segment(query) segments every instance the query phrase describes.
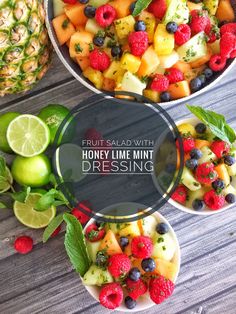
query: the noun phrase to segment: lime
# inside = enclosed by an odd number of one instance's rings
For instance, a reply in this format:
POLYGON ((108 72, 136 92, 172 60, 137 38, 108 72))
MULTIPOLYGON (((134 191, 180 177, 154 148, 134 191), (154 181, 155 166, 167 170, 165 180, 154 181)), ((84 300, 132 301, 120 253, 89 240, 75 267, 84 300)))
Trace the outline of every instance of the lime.
POLYGON ((6 179, 2 181, 0 179, 0 194, 5 192, 8 191, 13 183, 13 178, 11 173, 9 169, 10 168, 6 168, 7 174, 6 179))
POLYGON ((7 140, 11 148, 15 153, 24 157, 32 157, 40 154, 45 151, 48 146, 50 142, 50 132, 46 124, 39 118, 33 115, 25 114, 26 115, 21 115, 15 118, 9 125, 7 131, 7 140))
POLYGON ((51 172, 51 167, 50 162, 47 156, 43 154, 28 158, 20 156, 17 156, 14 160, 12 164, 11 172, 14 179, 18 184, 23 185, 34 187, 40 187, 45 185, 49 183, 50 176, 51 172))
POLYGON ((50 104, 41 110, 38 116, 46 123, 50 130, 50 135, 51 145, 54 141, 56 136, 57 131, 58 131, 60 126, 63 121, 65 122, 65 127, 63 127, 62 133, 59 139, 58 145, 61 144, 61 137, 64 136, 63 131, 68 128, 72 123, 73 125, 73 118, 74 117, 70 116, 70 112, 69 109, 61 105, 55 104, 50 104), (66 119, 67 117, 68 121, 64 119, 66 119))
POLYGON ((25 203, 23 203, 16 201, 14 203, 13 210, 14 208, 14 213, 17 219, 23 224, 28 227, 36 229, 43 228, 47 226, 55 216, 56 214, 56 208, 53 206, 48 209, 48 210, 40 212, 34 209, 35 205, 41 197, 43 195, 35 193, 31 193, 27 198, 25 203))
POLYGON ((11 153, 12 151, 9 145, 6 137, 7 129, 11 121, 13 120, 21 114, 14 112, 9 112, 1 115, 0 116, 0 150, 7 153, 11 153))

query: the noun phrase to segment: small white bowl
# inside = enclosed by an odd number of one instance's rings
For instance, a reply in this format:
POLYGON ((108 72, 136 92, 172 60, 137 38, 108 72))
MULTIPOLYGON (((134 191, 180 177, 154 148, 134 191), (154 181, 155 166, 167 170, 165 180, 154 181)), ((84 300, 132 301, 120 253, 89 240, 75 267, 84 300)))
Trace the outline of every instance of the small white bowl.
MULTIPOLYGON (((169 227, 169 231, 171 236, 175 243, 176 247, 176 251, 172 261, 174 263, 177 265, 177 272, 174 281, 175 284, 179 273, 181 260, 180 249, 179 243, 176 235, 173 229, 169 223, 160 213, 156 212, 152 214, 156 217, 156 218, 158 222, 162 222, 166 223, 169 227)), ((150 308, 155 305, 156 305, 150 298, 148 292, 144 295, 145 296, 140 297, 137 302, 137 306, 134 309, 128 310, 123 303, 120 307, 115 309, 116 311, 125 312, 136 312, 145 310, 150 308)), ((84 285, 86 289, 93 298, 99 302, 99 292, 101 288, 96 286, 86 286, 84 285)), ((84 230, 85 230, 87 226, 88 226, 96 220, 92 218, 88 222, 84 228, 84 230)), ((147 206, 141 205, 140 208, 144 208, 147 206)))
MULTIPOLYGON (((226 205, 222 208, 218 210, 212 210, 205 208, 201 211, 196 211, 193 209, 189 207, 187 207, 175 201, 171 198, 167 201, 176 208, 182 211, 190 214, 206 216, 207 215, 212 215, 220 213, 228 209, 234 205, 232 204, 226 205)), ((194 126, 201 122, 198 118, 194 117, 193 118, 185 119, 181 120, 177 122, 176 123, 177 126, 182 124, 185 123, 189 123, 193 125, 194 126)))

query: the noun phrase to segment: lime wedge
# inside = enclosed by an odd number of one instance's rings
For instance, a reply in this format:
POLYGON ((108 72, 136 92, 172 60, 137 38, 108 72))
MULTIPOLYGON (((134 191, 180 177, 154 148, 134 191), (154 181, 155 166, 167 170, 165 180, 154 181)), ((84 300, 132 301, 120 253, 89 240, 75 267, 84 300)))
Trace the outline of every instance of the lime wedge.
POLYGON ((44 152, 48 146, 50 142, 50 132, 48 126, 39 118, 33 115, 25 114, 26 115, 21 115, 14 119, 9 125, 7 131, 7 139, 8 143, 11 148, 15 153, 24 157, 32 157, 40 154, 44 152))
POLYGON ((1 180, 0 178, 0 194, 1 194, 9 190, 13 182, 13 178, 9 169, 10 168, 6 168, 7 174, 7 176, 5 180, 1 180))
POLYGON ((23 203, 16 201, 15 202, 13 207, 16 218, 23 224, 28 227, 36 229, 43 228, 47 226, 55 216, 56 214, 56 208, 53 206, 48 209, 48 210, 40 212, 34 209, 35 205, 38 201, 42 195, 37 193, 31 193, 28 197, 25 203, 23 203))

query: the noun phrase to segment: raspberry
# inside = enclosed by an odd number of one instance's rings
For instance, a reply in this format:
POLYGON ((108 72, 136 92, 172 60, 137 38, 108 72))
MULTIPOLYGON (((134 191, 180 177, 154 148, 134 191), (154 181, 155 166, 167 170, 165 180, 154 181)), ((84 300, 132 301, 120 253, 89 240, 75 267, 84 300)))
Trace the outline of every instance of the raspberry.
POLYGON ((179 70, 175 68, 173 68, 169 69, 166 73, 166 77, 168 78, 170 84, 171 84, 182 81, 184 80, 184 76, 182 72, 179 70))
POLYGON ((204 201, 206 205, 209 209, 216 210, 217 210, 221 209, 224 205, 225 201, 225 197, 223 195, 217 194, 218 193, 214 190, 211 190, 206 193, 205 193, 204 197, 204 201))
POLYGON ((174 192, 171 197, 174 200, 179 203, 184 204, 185 204, 187 196, 187 190, 185 186, 183 185, 179 185, 174 192))
POLYGON ((222 26, 221 26, 220 30, 221 36, 226 33, 230 33, 236 35, 236 23, 228 23, 226 24, 222 26))
POLYGON ((225 58, 218 54, 212 56, 209 63, 209 67, 215 72, 216 72, 220 71, 224 69, 226 65, 226 60, 227 62, 226 58, 225 58))
POLYGON ((120 306, 122 302, 123 298, 123 291, 121 285, 118 283, 110 283, 103 286, 100 291, 99 298, 100 304, 109 309, 114 309, 120 306))
POLYGON ((91 242, 95 242, 100 240, 105 236, 105 232, 104 228, 102 228, 98 227, 95 223, 93 223, 86 228, 85 233, 87 240, 91 242))
POLYGON ((128 294, 133 300, 137 300, 138 298, 146 293, 148 288, 146 283, 141 279, 140 279, 137 281, 132 281, 131 279, 127 278, 126 281, 126 286, 128 293, 128 294))
POLYGON ((132 239, 131 245, 131 249, 132 255, 138 258, 147 258, 151 256, 153 249, 153 244, 151 238, 150 238, 147 236, 137 236, 132 239))
POLYGON ((16 239, 14 243, 14 247, 17 252, 21 254, 26 254, 30 252, 32 250, 33 246, 33 242, 32 238, 31 238, 27 236, 21 236, 16 239))
POLYGON ((134 56, 140 56, 145 52, 148 47, 148 36, 146 32, 144 31, 136 31, 138 32, 133 32, 129 34, 128 40, 131 52, 134 56))
POLYGON ((220 53, 223 59, 224 58, 229 58, 231 57, 231 53, 236 49, 236 36, 234 34, 228 33, 224 33, 221 38, 220 43, 220 53))
POLYGON ((68 4, 73 5, 77 3, 77 0, 63 0, 64 3, 68 4))
POLYGON ((61 228, 60 224, 54 231, 51 235, 51 238, 56 236, 60 233, 61 229, 61 228))
POLYGON ((107 4, 105 5, 103 5, 98 8, 97 8, 95 16, 95 18, 98 24, 102 27, 107 27, 111 25, 116 18, 116 11, 111 5, 107 4))
MULTIPOLYGON (((187 134, 183 134, 181 138, 182 138, 183 149, 185 153, 189 153, 191 150, 195 148, 195 141, 193 137, 191 135, 187 134)), ((180 148, 179 141, 177 139, 176 145, 179 150, 180 148)))
POLYGON ((185 43, 190 40, 191 36, 191 31, 190 27, 186 24, 180 24, 178 28, 174 35, 175 37, 175 41, 176 45, 180 46, 184 44, 185 43))
POLYGON ((236 49, 232 51, 230 55, 230 58, 236 58, 236 49))
POLYGON ((156 74, 154 77, 150 87, 151 87, 151 89, 159 92, 163 92, 168 90, 169 86, 169 82, 168 78, 161 74, 156 74))
POLYGON ((156 18, 161 20, 164 16, 166 12, 167 8, 167 5, 166 0, 153 0, 149 6, 148 9, 149 12, 153 13, 153 14, 156 18))
POLYGON ((79 209, 81 208, 85 211, 87 212, 91 212, 91 206, 90 202, 85 200, 79 203, 77 208, 74 208, 71 213, 73 215, 79 220, 81 224, 86 224, 90 218, 90 216, 79 209))
POLYGON ((207 11, 201 10, 194 10, 190 12, 191 16, 191 20, 189 24, 193 35, 203 31, 209 32, 211 27, 211 22, 208 15, 207 11))
POLYGON ((215 164, 206 162, 198 166, 195 172, 195 177, 197 181, 203 184, 210 184, 216 180, 218 176, 217 172, 214 169, 214 165, 215 164))
POLYGON ((222 158, 223 156, 228 154, 230 150, 230 145, 226 142, 219 140, 212 142, 210 149, 214 152, 214 153, 217 157, 218 158, 222 158))
POLYGON ((118 253, 120 254, 115 254, 110 257, 108 261, 108 269, 112 276, 116 278, 122 277, 128 273, 131 268, 131 262, 129 258, 126 254, 122 253, 118 253))
POLYGON ((158 304, 162 303, 164 301, 171 296, 174 290, 175 286, 173 282, 160 275, 160 276, 151 279, 149 283, 149 291, 151 300, 155 303, 158 304))
POLYGON ((106 52, 98 50, 99 49, 94 49, 90 54, 89 56, 90 62, 91 67, 96 70, 102 71, 106 70, 109 66, 110 64, 110 59, 106 52))

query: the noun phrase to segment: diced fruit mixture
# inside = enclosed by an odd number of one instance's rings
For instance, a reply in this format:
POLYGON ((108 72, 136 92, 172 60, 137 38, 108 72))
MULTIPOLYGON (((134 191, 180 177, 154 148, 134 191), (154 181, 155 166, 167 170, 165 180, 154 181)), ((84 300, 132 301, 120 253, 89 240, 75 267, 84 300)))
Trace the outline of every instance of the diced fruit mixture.
POLYGON ((214 78, 215 73, 224 70, 228 60, 236 57, 236 27, 234 11, 229 1, 223 0, 153 0, 146 8, 148 1, 116 0, 87 0, 54 0, 54 18, 52 22, 60 45, 67 45, 71 57, 80 67, 84 75, 97 89, 112 92, 131 92, 143 95, 155 102, 165 102, 186 97, 198 91, 214 78))
MULTIPOLYGON (((206 120, 206 124, 199 121, 193 124, 185 123, 178 125, 178 129, 182 139, 184 155, 184 166, 180 185, 176 189, 172 196, 173 200, 183 205, 196 211, 209 210, 215 211, 221 209, 226 205, 235 203, 236 199, 236 148, 234 144, 236 137, 234 130, 227 125, 223 116, 201 108, 188 106, 190 110, 198 116, 206 120)), ((179 153, 179 145, 177 142, 177 148, 179 153)))
POLYGON ((179 265, 176 256, 177 245, 170 232, 169 226, 165 222, 158 221, 156 217, 152 215, 134 222, 124 223, 92 223, 87 226, 85 230, 86 243, 88 254, 92 264, 83 277, 83 284, 100 287, 99 296, 100 304, 109 309, 114 309, 118 307, 123 303, 127 309, 133 309, 142 299, 144 295, 148 294, 153 302, 157 304, 161 303, 173 293, 174 287, 174 283, 176 279, 179 265))

